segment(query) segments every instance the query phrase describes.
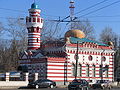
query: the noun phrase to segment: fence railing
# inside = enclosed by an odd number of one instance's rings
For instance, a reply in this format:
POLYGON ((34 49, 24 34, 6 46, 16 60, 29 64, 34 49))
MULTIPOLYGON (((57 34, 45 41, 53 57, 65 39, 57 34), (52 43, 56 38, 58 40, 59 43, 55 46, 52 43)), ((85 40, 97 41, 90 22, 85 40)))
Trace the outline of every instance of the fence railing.
POLYGON ((32 76, 28 73, 24 73, 20 74, 22 73, 16 75, 12 75, 8 72, 7 71, 4 75, 0 76, 0 81, 29 81, 30 80, 35 81, 33 80, 38 80, 39 76, 38 73, 32 74, 32 76))
MULTIPOLYGON (((27 86, 27 85, 29 82, 29 73, 24 73, 17 76, 11 76, 9 72, 6 73, 2 76, 0 76, 0 87, 12 87, 17 86, 18 87, 23 86, 27 86)), ((32 79, 36 80, 38 80, 38 73, 36 73, 34 74, 32 79)), ((32 80, 32 81, 33 81, 34 80, 32 80)))

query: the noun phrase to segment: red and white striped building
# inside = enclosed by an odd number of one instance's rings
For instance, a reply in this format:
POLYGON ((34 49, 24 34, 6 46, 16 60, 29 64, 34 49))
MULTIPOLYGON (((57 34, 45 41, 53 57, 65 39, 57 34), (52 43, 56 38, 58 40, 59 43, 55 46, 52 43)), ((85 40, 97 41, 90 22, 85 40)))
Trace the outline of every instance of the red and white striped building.
POLYGON ((20 58, 20 62, 19 60, 21 66, 27 66, 28 68, 28 72, 32 74, 37 73, 39 73, 39 78, 47 78, 53 80, 57 82, 63 82, 61 83, 69 82, 75 78, 75 73, 76 67, 75 69, 76 63, 76 54, 78 55, 77 70, 77 76, 76 78, 80 78, 94 81, 102 78, 103 79, 114 81, 114 53, 113 46, 97 42, 97 41, 90 40, 86 38, 85 39, 85 35, 82 31, 78 30, 70 30, 65 33, 65 40, 61 41, 49 41, 43 44, 41 44, 41 39, 40 41, 41 35, 41 29, 43 25, 43 20, 40 16, 40 11, 37 4, 33 3, 31 7, 31 9, 29 9, 29 17, 26 18, 26 22, 28 31, 28 51, 27 49, 20 58), (102 72, 102 77, 101 74, 101 70, 102 72), (78 50, 77 48, 78 46, 78 50))

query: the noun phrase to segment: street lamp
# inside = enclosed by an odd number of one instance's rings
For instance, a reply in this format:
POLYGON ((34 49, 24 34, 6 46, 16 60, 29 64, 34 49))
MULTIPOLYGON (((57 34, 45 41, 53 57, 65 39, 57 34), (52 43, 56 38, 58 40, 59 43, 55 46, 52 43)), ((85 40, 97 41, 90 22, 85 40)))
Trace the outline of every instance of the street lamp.
POLYGON ((63 52, 66 54, 65 57, 66 58, 64 64, 64 85, 66 85, 67 79, 67 68, 68 62, 68 58, 65 47, 66 47, 66 43, 62 48, 63 52))
POLYGON ((66 56, 66 59, 64 63, 64 85, 66 85, 67 79, 67 70, 68 60, 68 56, 66 56))
POLYGON ((114 61, 115 59, 114 66, 115 64, 114 69, 115 74, 114 77, 115 75, 115 80, 120 79, 119 77, 118 70, 120 69, 119 64, 120 63, 119 60, 120 55, 119 57, 120 51, 120 47, 117 47, 113 50, 115 50, 114 55, 114 61))
POLYGON ((103 50, 103 52, 101 54, 101 61, 100 70, 101 80, 103 80, 103 64, 104 58, 103 54, 105 50, 103 50))
POLYGON ((79 49, 78 44, 78 40, 77 42, 77 48, 75 56, 76 61, 75 70, 75 80, 77 77, 77 69, 79 56, 78 55, 78 47, 79 49))

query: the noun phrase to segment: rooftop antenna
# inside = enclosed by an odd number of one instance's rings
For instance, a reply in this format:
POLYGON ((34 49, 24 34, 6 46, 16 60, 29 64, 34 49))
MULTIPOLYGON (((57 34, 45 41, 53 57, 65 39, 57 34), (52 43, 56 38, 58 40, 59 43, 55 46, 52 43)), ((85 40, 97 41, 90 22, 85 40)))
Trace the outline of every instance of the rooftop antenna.
POLYGON ((73 22, 72 22, 74 18, 74 10, 75 6, 74 5, 74 1, 72 0, 70 2, 70 8, 69 6, 70 10, 70 26, 72 30, 73 28, 73 22))

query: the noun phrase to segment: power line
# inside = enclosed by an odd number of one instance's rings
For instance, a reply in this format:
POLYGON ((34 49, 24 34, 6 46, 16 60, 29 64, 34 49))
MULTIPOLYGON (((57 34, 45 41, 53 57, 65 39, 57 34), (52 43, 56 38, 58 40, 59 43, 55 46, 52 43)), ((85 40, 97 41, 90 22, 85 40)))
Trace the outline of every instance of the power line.
MULTIPOLYGON (((95 20, 89 22, 113 22, 117 23, 118 22, 119 24, 120 21, 114 21, 116 20, 111 21, 107 21, 103 20, 104 21, 98 21, 96 20, 94 21, 95 20)), ((52 21, 55 22, 53 21, 57 22, 56 21, 61 23, 62 21, 55 20, 57 21, 53 20, 44 20, 47 21, 52 21)), ((79 21, 72 21, 73 22, 86 22, 86 20, 81 20, 79 21)), ((70 21, 68 20, 64 21, 63 22, 64 23, 66 23, 66 22, 69 23, 70 21)), ((68 25, 69 24, 67 24, 67 25, 68 25)))
MULTIPOLYGON (((104 21, 106 20, 102 21, 96 21, 98 20, 94 21, 89 21, 91 22, 95 22, 102 23, 100 22, 104 23, 103 22, 116 23, 120 23, 120 21, 113 21, 115 20, 111 21, 104 21)), ((25 20, 25 18, 21 18, 17 17, 19 18, 14 18, 10 17, 10 19, 23 20, 25 20)), ((0 17, 0 18, 5 19, 9 19, 9 17, 0 17)), ((44 19, 44 21, 52 21, 55 22, 53 20, 44 19)), ((82 21, 77 21, 78 22, 86 22, 86 20, 80 20, 82 21)), ((62 22, 65 22, 63 23, 69 22, 71 21, 66 21, 68 20, 62 22)), ((59 24, 61 22, 56 23, 59 24)), ((75 21, 73 21, 73 22, 77 22, 75 21)), ((67 25, 66 24, 66 26, 67 26, 67 25)))
MULTIPOLYGON (((70 15, 61 20, 60 19, 58 20, 50 20, 53 21, 60 22, 58 24, 61 22, 67 22, 67 24, 65 25, 67 25, 71 22, 87 22, 85 21, 76 21, 77 17, 73 17, 75 18, 71 20, 64 20, 70 17, 70 15)), ((108 5, 102 7, 96 10, 94 10, 88 13, 81 16, 79 17, 82 17, 89 14, 96 12, 107 7, 111 6, 112 5, 120 2, 120 0, 119 0, 117 1, 116 1, 108 5)), ((96 6, 101 4, 109 0, 103 0, 103 1, 93 5, 87 8, 80 11, 80 12, 74 13, 77 14, 81 12, 84 11, 96 6)), ((93 22, 120 22, 118 21, 90 21, 93 22)))
MULTIPOLYGON (((75 9, 74 5, 74 1, 70 2, 70 8, 69 6, 71 13, 70 11, 70 15, 61 20, 60 19, 58 20, 52 20, 60 23, 61 22, 67 22, 67 24, 71 23, 71 29, 72 27, 72 23, 70 22, 79 22, 81 21, 77 21, 73 20, 78 18, 74 17, 73 18, 74 12, 74 7, 75 9), (64 20, 68 18, 69 18, 70 16, 70 20, 64 20)), ((87 8, 82 10, 81 12, 87 10, 100 4, 109 0, 103 0, 103 1, 93 5, 87 8)), ((78 13, 79 13, 79 12, 78 11, 78 13)), ((77 13, 76 12, 76 14, 77 14, 77 13)))
MULTIPOLYGON (((82 10, 74 14, 74 15, 82 12, 94 7, 103 3, 109 0, 104 0, 102 1, 97 3, 93 5, 82 10)), ((61 20, 64 20, 70 17, 70 15, 68 16, 61 20)))
POLYGON ((85 16, 96 12, 103 9, 115 4, 119 3, 120 1, 120 0, 119 0, 117 1, 116 1, 108 5, 102 7, 98 9, 92 11, 88 13, 81 16, 79 17, 84 17, 85 16))
POLYGON ((107 17, 107 18, 112 17, 120 17, 120 15, 114 15, 110 16, 89 16, 85 18, 96 18, 96 17, 100 18, 107 17))
MULTIPOLYGON (((120 0, 117 1, 105 6, 98 9, 90 12, 79 17, 82 17, 95 12, 110 6, 112 5, 120 2, 120 0)), ((89 7, 85 9, 84 9, 80 11, 88 10, 86 9, 91 8, 100 4, 108 0, 103 0, 103 1, 89 7)), ((59 18, 59 20, 55 20, 53 21, 64 22, 71 22, 69 21, 60 20, 60 17, 59 18)), ((16 10, 10 9, 0 8, 1 9, 9 10, 14 11, 19 11, 21 10, 16 10)), ((117 17, 115 16, 95 16, 98 17, 117 17)), ((63 19, 66 19, 70 16, 67 17, 63 19)), ((20 12, 24 12, 26 11, 22 11, 20 12)), ((78 14, 80 12, 75 13, 78 14)), ((49 15, 49 16, 53 16, 51 15, 49 15)), ((120 16, 118 15, 117 15, 118 17, 120 16)), ((4 18, 2 17, 0 17, 0 18, 4 18)), ((54 16, 57 17, 58 17, 58 16, 54 16)), ((94 15, 93 17, 95 17, 94 15)), ((16 17, 15 19, 17 19, 16 17)), ((77 19, 76 17, 75 19, 77 19)), ((45 14, 44 13, 44 15, 45 15, 45 14)), ((73 22, 74 22, 74 21, 73 20, 73 22)), ((47 15, 47 16, 48 16, 48 15, 47 15)))
MULTIPOLYGON (((102 1, 97 3, 93 5, 82 10, 74 14, 75 16, 75 14, 79 14, 79 13, 87 10, 101 4, 109 0, 104 0, 102 1)), ((109 5, 103 7, 96 10, 90 12, 79 17, 85 16, 92 13, 102 9, 106 7, 111 6, 111 4, 115 4, 116 3, 120 1, 115 1, 117 2, 112 3, 109 5)), ((17 12, 28 13, 25 11, 17 10, 4 8, 0 8, 0 9, 5 10, 13 11, 17 12)), ((43 15, 53 17, 59 17, 61 16, 57 16, 49 15, 42 13, 43 15)), ((94 17, 116 17, 116 16, 93 16, 94 17)), ((64 20, 70 17, 70 15, 61 20, 61 21, 65 21, 64 20)), ((119 17, 118 15, 117 18, 118 17, 119 17)), ((92 17, 92 16, 91 16, 91 17, 92 17)))
MULTIPOLYGON (((25 20, 25 17, 15 17, 17 18, 13 17, 0 17, 0 18, 5 19, 12 19, 21 20, 25 20)), ((56 20, 44 19, 44 21, 50 21, 57 22, 55 21, 60 22, 66 22, 64 23, 69 22, 71 22, 69 20, 63 21, 56 20)), ((120 17, 120 15, 115 15, 113 16, 90 16, 93 17, 116 17, 116 16, 120 17)), ((104 21, 106 20, 102 21, 99 21, 95 20, 97 21, 89 21, 92 22, 120 22, 120 21, 113 21, 115 20, 111 21, 104 21)), ((74 22, 86 22, 86 20, 81 20, 79 21, 71 21, 74 22)))
POLYGON ((104 0, 102 1, 97 3, 91 6, 84 9, 80 11, 75 13, 74 15, 78 14, 84 11, 88 10, 92 8, 105 2, 109 0, 104 0))
POLYGON ((48 15, 44 13, 41 13, 41 15, 53 17, 59 17, 57 18, 61 17, 65 17, 64 16, 60 16, 48 15))
POLYGON ((15 17, 17 18, 13 17, 0 17, 2 19, 9 19, 20 20, 24 20, 26 18, 22 17, 17 17, 19 18, 15 17))
MULTIPOLYGON (((5 8, 0 8, 2 10, 12 11, 15 12, 27 13, 29 12, 18 10, 5 8)), ((53 17, 61 17, 59 16, 47 15, 47 14, 42 13, 43 15, 53 17)))
MULTIPOLYGON (((87 10, 94 7, 107 1, 109 0, 104 0, 102 1, 97 3, 93 5, 82 10, 74 14, 75 16, 75 14, 79 14, 79 13, 87 10)), ((17 12, 28 13, 25 11, 17 10, 13 9, 1 8, 0 9, 5 10, 7 10, 17 12)), ((55 17, 61 17, 59 16, 47 15, 48 14, 40 13, 46 16, 55 17)), ((70 17, 70 15, 66 17, 62 20, 62 21, 70 17)), ((64 17, 63 15, 62 17, 64 17)))
MULTIPOLYGON (((120 21, 89 21, 92 22, 103 22, 101 23, 105 22, 109 22, 112 23, 110 22, 114 23, 112 22, 119 23, 120 21)), ((83 22, 87 22, 85 21, 80 21, 83 22)))
POLYGON ((1 8, 0 9, 5 10, 13 11, 18 12, 27 13, 25 11, 17 10, 13 9, 1 8))
MULTIPOLYGON (((118 3, 120 2, 120 0, 119 0, 117 1, 116 1, 108 5, 102 7, 96 10, 94 10, 88 13, 81 16, 78 18, 83 17, 90 14, 98 11, 105 8, 118 3)), ((60 21, 62 21, 62 22, 69 17, 71 16, 67 16, 67 17, 60 21)), ((75 17, 71 22, 75 22, 73 21, 76 20, 78 17, 75 17)), ((96 5, 95 3, 95 7, 97 4, 99 5, 99 3, 97 3, 96 5)), ((103 3, 102 1, 100 4, 103 3)), ((85 10, 84 8, 83 12, 85 10)), ((70 22, 67 23, 68 25, 69 23, 70 22)), ((95 22, 97 21, 92 21, 95 22)), ((109 22, 111 21, 106 21, 109 22)), ((78 14, 77 12, 76 14, 78 14)), ((111 22, 113 22, 112 20, 111 22)), ((117 20, 116 22, 118 22, 117 20)), ((94 5, 93 4, 93 6, 94 6, 94 5)), ((92 6, 91 5, 91 7, 92 7, 92 6)), ((87 8, 86 9, 87 11, 87 8)))

